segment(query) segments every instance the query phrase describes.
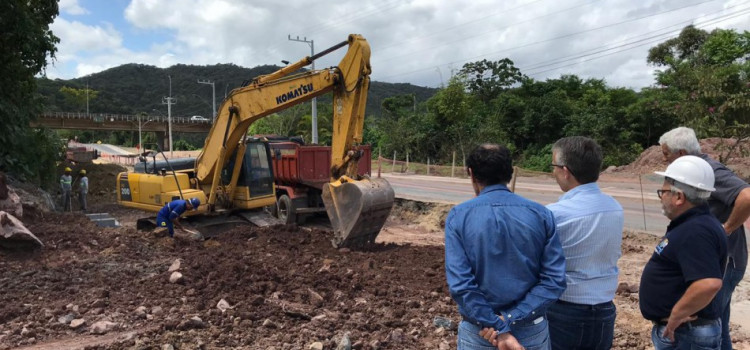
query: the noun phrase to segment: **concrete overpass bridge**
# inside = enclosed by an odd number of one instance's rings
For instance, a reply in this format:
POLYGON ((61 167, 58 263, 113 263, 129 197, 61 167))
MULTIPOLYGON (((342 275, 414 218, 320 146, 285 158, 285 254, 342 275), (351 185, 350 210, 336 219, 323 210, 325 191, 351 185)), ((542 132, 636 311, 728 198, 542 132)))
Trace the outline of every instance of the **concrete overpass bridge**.
MULTIPOLYGON (((43 126, 54 129, 100 130, 111 130, 138 131, 140 126, 141 131, 148 132, 168 132, 169 122, 167 116, 148 116, 96 113, 45 112, 36 119, 30 126, 43 126)), ((212 125, 212 120, 191 120, 190 118, 172 117, 171 123, 173 132, 195 133, 208 132, 212 125)))
MULTIPOLYGON (((159 144, 164 146, 163 149, 168 150, 168 134, 170 122, 166 116, 148 116, 96 113, 45 112, 30 124, 33 128, 42 126, 55 129, 96 130, 155 132, 159 144)), ((179 132, 186 133, 208 133, 212 125, 212 120, 191 120, 190 118, 172 117, 171 124, 173 133, 179 132)))

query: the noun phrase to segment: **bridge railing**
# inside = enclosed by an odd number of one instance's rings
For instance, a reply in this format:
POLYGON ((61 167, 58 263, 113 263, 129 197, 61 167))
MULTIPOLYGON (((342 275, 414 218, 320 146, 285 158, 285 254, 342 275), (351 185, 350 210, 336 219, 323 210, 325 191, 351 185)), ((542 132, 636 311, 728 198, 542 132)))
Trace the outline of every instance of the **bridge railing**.
MULTIPOLYGON (((95 122, 118 121, 130 121, 136 123, 138 122, 139 116, 137 115, 114 114, 104 113, 91 113, 67 112, 45 112, 40 116, 44 118, 61 119, 78 119, 91 120, 95 122)), ((210 124, 212 120, 193 120, 188 117, 172 117, 172 123, 177 123, 210 124)), ((169 118, 166 116, 140 116, 141 123, 149 121, 154 122, 160 122, 167 123, 169 118)))

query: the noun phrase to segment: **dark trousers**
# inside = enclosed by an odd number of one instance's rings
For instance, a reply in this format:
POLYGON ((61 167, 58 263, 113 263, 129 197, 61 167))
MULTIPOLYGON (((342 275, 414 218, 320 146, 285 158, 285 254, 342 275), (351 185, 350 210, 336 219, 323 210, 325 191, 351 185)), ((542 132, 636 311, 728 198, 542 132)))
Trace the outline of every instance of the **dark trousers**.
POLYGON ((71 210, 71 191, 69 190, 66 190, 62 191, 62 207, 63 212, 67 212, 71 210))
POLYGON ((172 221, 167 218, 162 217, 158 215, 157 216, 156 222, 158 227, 167 228, 168 230, 169 237, 173 237, 174 235, 174 230, 172 221))
POLYGON ((721 319, 722 333, 721 332, 722 337, 721 350, 732 350, 732 343, 729 329, 730 311, 730 307, 732 295, 735 288, 743 278, 745 272, 745 268, 741 266, 737 267, 733 259, 730 258, 724 275, 722 287, 716 297, 720 299, 722 311, 721 319))
POLYGON ((550 338, 553 350, 590 350, 611 349, 613 340, 616 308, 613 302, 609 302, 595 305, 576 304, 562 301, 558 301, 551 305, 547 312, 549 323, 550 338))
POLYGON ((79 192, 79 199, 80 209, 83 211, 87 211, 87 193, 83 192, 79 192))

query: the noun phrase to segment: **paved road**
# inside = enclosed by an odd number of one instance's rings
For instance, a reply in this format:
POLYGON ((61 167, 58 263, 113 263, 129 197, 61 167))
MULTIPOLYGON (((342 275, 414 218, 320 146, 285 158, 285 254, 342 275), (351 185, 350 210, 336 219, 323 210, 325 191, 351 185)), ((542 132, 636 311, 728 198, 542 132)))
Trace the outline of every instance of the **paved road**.
POLYGON ((117 146, 109 144, 101 144, 91 143, 89 144, 82 144, 82 146, 98 150, 100 154, 117 155, 132 155, 132 153, 117 146))
MULTIPOLYGON (((643 192, 643 198, 640 189, 641 185, 637 182, 629 183, 600 181, 599 184, 604 192, 613 196, 620 202, 625 212, 625 228, 646 231, 660 236, 665 231, 668 221, 661 213, 661 207, 655 192, 660 186, 660 181, 657 177, 645 176, 642 178, 643 192)), ((397 197, 407 199, 454 204, 462 202, 474 197, 474 193, 469 180, 427 176, 393 174, 387 173, 382 175, 393 187, 397 197)), ((557 201, 562 192, 552 178, 546 177, 524 177, 518 179, 516 183, 516 193, 532 200, 545 204, 557 201)))

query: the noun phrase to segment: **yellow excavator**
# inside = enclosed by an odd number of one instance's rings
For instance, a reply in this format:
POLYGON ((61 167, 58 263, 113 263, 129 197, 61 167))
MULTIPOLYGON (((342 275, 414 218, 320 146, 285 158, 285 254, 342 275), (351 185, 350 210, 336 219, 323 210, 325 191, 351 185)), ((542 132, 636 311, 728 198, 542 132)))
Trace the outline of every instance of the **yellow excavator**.
POLYGON ((387 218, 394 202, 394 191, 386 180, 357 175, 358 163, 363 153, 357 147, 362 141, 364 114, 371 73, 369 43, 360 35, 352 34, 344 41, 311 57, 306 57, 273 73, 258 77, 248 84, 234 90, 223 102, 206 140, 202 151, 195 161, 193 168, 178 170, 161 168, 154 159, 151 171, 119 173, 117 182, 119 205, 155 212, 171 200, 198 197, 201 201, 200 211, 188 213, 215 221, 225 221, 240 214, 249 220, 248 212, 275 205, 276 201, 271 155, 267 141, 248 137, 248 129, 255 121, 323 94, 331 92, 333 96, 333 115, 330 180, 322 189, 322 199, 334 231, 333 244, 338 247, 360 246, 374 241, 387 218), (338 66, 320 70, 300 71, 315 60, 345 46, 349 47, 338 66))

